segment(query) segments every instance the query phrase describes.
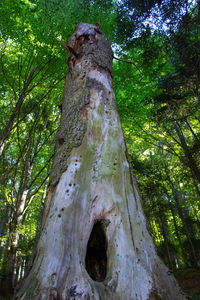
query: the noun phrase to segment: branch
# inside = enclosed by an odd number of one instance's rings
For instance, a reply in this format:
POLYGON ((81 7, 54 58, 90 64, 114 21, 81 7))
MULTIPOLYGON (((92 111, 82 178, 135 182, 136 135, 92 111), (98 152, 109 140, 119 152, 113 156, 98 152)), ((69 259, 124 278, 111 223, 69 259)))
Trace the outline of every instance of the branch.
POLYGON ((78 54, 76 52, 73 48, 69 46, 65 43, 55 38, 55 40, 61 44, 63 48, 70 52, 71 53, 76 57, 78 58, 78 54))
POLYGON ((37 179, 38 177, 50 162, 54 155, 54 153, 53 153, 45 164, 36 175, 34 179, 29 183, 28 188, 29 190, 31 187, 37 179))
POLYGON ((113 58, 116 60, 126 63, 133 64, 140 73, 142 74, 141 70, 137 67, 136 63, 131 61, 127 61, 122 59, 117 58, 114 56, 113 58))

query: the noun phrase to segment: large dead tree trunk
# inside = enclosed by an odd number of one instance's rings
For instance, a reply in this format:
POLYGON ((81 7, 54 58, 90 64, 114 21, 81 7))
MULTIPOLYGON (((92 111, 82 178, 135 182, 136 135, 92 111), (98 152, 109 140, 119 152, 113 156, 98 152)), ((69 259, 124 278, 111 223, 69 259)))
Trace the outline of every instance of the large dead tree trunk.
POLYGON ((41 235, 31 269, 16 297, 21 300, 46 299, 56 300, 61 299, 73 300, 93 299, 97 300, 174 299, 185 299, 176 282, 156 254, 153 243, 147 231, 135 181, 131 174, 126 155, 126 148, 120 122, 115 103, 115 97, 112 85, 112 62, 113 54, 109 43, 97 26, 80 23, 66 46, 69 51, 69 66, 62 104, 62 114, 61 121, 56 138, 56 152, 50 180, 50 186, 45 208, 41 235))

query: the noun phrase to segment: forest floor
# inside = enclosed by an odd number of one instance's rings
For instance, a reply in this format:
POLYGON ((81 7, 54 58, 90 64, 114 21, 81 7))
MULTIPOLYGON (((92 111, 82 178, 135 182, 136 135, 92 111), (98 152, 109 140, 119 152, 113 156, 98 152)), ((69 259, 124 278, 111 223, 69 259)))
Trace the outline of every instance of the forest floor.
POLYGON ((200 300, 200 269, 193 269, 189 268, 191 269, 180 269, 174 272, 174 274, 181 287, 185 293, 191 297, 190 299, 193 300, 200 300))

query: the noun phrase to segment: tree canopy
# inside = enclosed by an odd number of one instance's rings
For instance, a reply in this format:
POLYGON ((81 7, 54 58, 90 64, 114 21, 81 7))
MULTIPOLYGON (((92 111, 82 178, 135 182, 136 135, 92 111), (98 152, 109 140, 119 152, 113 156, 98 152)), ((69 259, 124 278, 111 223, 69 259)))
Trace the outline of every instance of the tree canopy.
POLYGON ((1 51, 0 64, 0 157, 0 231, 1 235, 0 246, 0 278, 2 282, 12 278, 11 291, 23 277, 28 266, 28 262, 40 231, 40 225, 54 150, 53 139, 59 123, 62 96, 67 65, 66 60, 67 53, 58 41, 66 42, 79 22, 95 23, 99 22, 103 31, 112 44, 114 56, 135 64, 125 63, 118 60, 113 60, 114 80, 114 88, 130 161, 139 185, 143 200, 143 206, 147 219, 149 230, 154 240, 159 254, 172 270, 183 267, 199 267, 200 259, 200 120, 199 112, 200 102, 200 1, 148 0, 138 1, 124 0, 120 1, 78 0, 5 0, 0 5, 0 47, 1 51))

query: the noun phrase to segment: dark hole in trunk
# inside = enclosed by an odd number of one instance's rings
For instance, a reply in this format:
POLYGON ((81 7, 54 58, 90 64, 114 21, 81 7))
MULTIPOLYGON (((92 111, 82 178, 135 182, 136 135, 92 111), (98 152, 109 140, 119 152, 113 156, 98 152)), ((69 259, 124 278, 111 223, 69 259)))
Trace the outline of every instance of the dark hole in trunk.
POLYGON ((105 279, 107 271, 107 240, 105 232, 105 225, 103 224, 103 220, 100 220, 95 223, 92 230, 89 240, 88 239, 87 250, 85 260, 86 269, 91 278, 95 281, 101 282, 105 279))

